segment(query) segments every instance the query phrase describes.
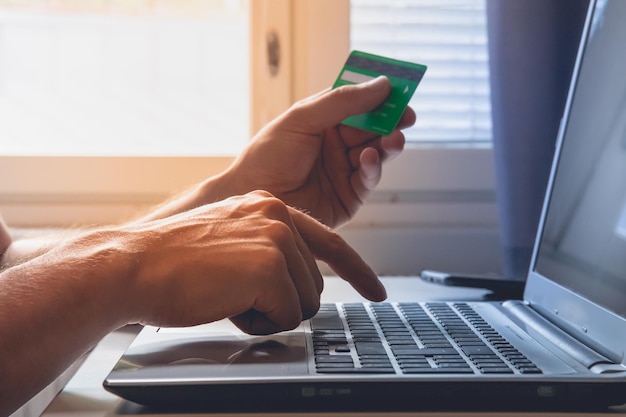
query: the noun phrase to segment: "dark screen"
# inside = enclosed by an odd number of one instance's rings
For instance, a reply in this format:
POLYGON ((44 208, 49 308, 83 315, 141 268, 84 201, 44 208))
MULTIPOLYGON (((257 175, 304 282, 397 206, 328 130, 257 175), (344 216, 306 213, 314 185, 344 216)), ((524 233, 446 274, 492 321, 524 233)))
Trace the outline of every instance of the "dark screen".
POLYGON ((626 318, 626 0, 610 0, 597 2, 586 40, 586 43, 566 121, 559 161, 542 233, 541 242, 534 267, 536 272, 626 318))

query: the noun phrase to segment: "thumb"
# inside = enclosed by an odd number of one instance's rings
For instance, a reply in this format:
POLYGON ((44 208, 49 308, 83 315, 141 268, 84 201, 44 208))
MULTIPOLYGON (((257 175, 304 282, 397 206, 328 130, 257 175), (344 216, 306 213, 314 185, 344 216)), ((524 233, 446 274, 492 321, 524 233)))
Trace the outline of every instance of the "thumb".
POLYGON ((321 130, 334 126, 340 123, 349 116, 366 113, 378 107, 388 96, 391 90, 391 86, 388 79, 384 76, 380 76, 369 81, 358 84, 346 85, 333 89, 304 101, 299 104, 299 111, 305 114, 305 120, 307 120, 312 124, 314 129, 321 130))

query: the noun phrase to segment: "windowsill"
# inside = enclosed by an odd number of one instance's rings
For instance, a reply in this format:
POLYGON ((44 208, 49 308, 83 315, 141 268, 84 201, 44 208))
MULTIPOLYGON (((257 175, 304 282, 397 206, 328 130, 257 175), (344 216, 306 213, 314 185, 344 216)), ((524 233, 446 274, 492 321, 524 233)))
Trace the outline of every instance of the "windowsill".
MULTIPOLYGON (((0 177, 7 179, 0 184, 0 210, 9 224, 16 226, 37 227, 108 223, 126 219, 134 213, 148 208, 210 176, 220 173, 230 165, 235 156, 151 157, 56 157, 34 156, 0 156, 0 177)), ((453 223, 472 223, 473 214, 464 220, 463 204, 470 204, 475 208, 494 203, 494 184, 491 149, 487 147, 440 147, 408 144, 403 154, 386 164, 381 182, 370 197, 368 209, 354 221, 363 224, 380 223, 379 209, 389 207, 390 215, 382 217, 384 223, 398 223, 395 219, 413 219, 413 223, 430 224, 437 210, 424 218, 419 217, 430 210, 415 210, 416 205, 427 207, 456 207, 450 211, 442 210, 453 223)))
POLYGON ((6 179, 0 185, 0 211, 9 225, 23 227, 62 227, 86 224, 99 224, 123 221, 186 189, 208 177, 223 172, 232 162, 234 156, 188 157, 55 157, 33 156, 1 156, 0 161, 0 177, 6 179))

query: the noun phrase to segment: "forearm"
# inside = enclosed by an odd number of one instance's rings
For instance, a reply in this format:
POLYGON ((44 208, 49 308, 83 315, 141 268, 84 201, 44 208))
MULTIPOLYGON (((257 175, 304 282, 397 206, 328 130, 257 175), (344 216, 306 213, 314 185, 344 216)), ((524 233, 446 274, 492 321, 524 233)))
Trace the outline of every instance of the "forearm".
POLYGON ((53 380, 85 352, 95 345, 104 335, 129 321, 132 315, 123 295, 118 292, 123 287, 117 280, 127 276, 132 265, 116 246, 116 240, 101 233, 86 233, 25 262, 4 270, 0 276, 0 380, 0 415, 6 415, 26 401, 53 380))

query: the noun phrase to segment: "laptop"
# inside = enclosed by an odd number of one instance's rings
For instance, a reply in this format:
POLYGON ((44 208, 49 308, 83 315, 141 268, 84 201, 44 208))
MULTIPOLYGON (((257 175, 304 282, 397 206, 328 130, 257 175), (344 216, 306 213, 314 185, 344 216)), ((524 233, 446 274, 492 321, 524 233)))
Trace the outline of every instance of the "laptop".
POLYGON ((551 174, 523 299, 502 301, 421 302, 417 293, 414 302, 354 303, 324 304, 317 315, 296 330, 258 338, 235 332, 223 322, 190 328, 166 329, 145 326, 103 383, 106 389, 133 402, 161 409, 219 411, 380 411, 458 409, 588 409, 626 403, 626 137, 626 54, 622 53, 626 37, 626 0, 591 1, 561 126, 551 174))

